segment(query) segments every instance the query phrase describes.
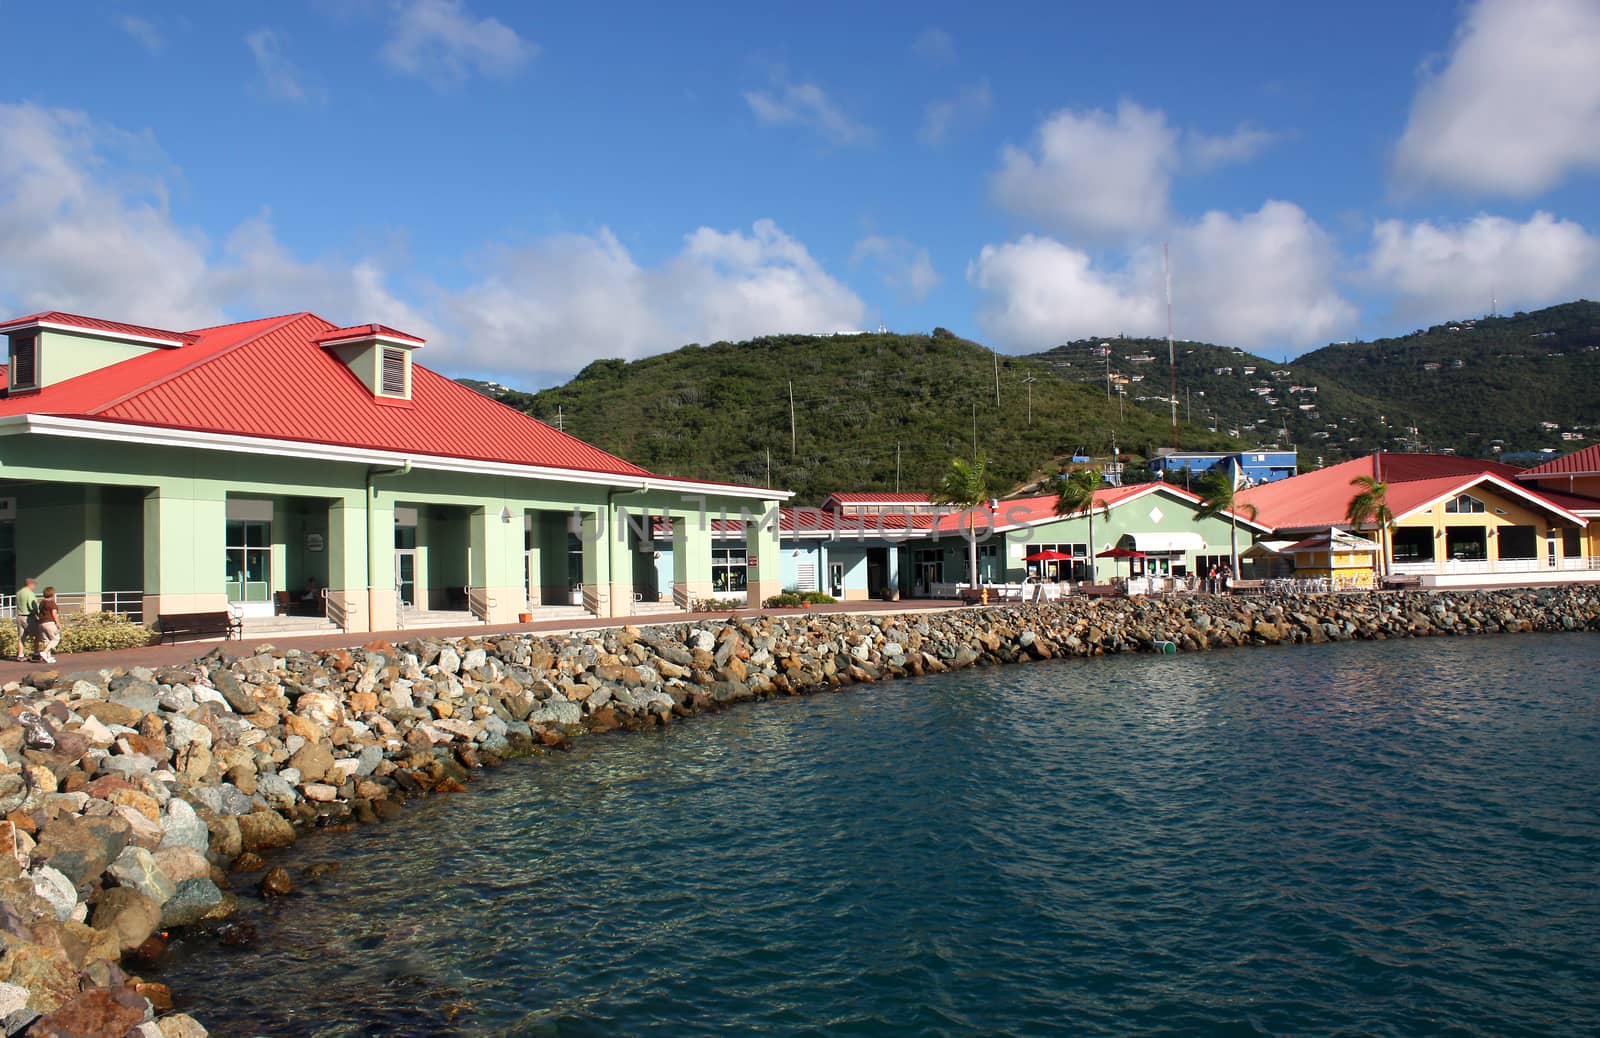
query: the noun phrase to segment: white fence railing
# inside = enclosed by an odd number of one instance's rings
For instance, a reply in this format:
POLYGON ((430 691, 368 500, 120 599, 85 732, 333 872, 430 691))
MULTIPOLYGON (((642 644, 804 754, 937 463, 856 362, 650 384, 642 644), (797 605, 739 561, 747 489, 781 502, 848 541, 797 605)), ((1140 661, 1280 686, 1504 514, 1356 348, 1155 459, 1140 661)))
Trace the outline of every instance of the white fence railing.
MULTIPOLYGON (((57 592, 56 597, 62 615, 76 615, 92 612, 114 613, 124 615, 133 622, 143 623, 144 591, 107 591, 98 593, 71 592, 67 593, 57 592)), ((14 620, 16 615, 16 595, 0 595, 0 619, 14 620)))
POLYGON ((1422 562, 1395 562, 1390 569, 1397 574, 1442 575, 1502 574, 1526 574, 1560 572, 1576 572, 1600 570, 1600 558, 1571 558, 1559 557, 1554 560, 1542 559, 1463 560, 1459 559, 1433 560, 1422 562))

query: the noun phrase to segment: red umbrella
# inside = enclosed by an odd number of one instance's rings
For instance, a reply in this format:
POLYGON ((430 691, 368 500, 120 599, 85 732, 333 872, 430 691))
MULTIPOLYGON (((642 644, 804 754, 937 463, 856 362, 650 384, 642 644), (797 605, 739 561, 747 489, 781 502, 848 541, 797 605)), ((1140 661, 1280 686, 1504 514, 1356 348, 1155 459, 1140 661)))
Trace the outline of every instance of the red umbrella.
POLYGON ((1130 580, 1132 575, 1132 560, 1147 558, 1146 554, 1133 549, 1124 548, 1119 546, 1097 553, 1097 558, 1129 559, 1129 574, 1130 580))
POLYGON ((1024 561, 1035 562, 1069 561, 1073 558, 1070 554, 1054 550, 1043 550, 1024 556, 1024 561))

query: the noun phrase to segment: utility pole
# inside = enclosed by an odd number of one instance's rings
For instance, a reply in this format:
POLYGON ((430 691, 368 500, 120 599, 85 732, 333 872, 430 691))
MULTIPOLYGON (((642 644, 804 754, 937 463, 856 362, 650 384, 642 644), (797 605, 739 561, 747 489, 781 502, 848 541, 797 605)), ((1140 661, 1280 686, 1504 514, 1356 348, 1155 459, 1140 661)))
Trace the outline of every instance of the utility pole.
POLYGON ((997 350, 992 350, 994 365, 994 373, 997 411, 1001 405, 1000 377, 998 363, 998 354, 997 350))
POLYGON ((557 414, 556 424, 558 431, 564 431, 564 418, 561 405, 558 404, 558 416, 557 414))
POLYGON ((897 494, 901 491, 901 444, 897 440, 896 447, 896 467, 895 490, 897 494))
POLYGON ((1032 384, 1038 381, 1034 375, 1030 374, 1021 380, 1027 388, 1027 425, 1031 428, 1031 394, 1032 384))
POLYGON ((976 416, 976 402, 972 402, 972 425, 973 447, 973 459, 975 463, 978 456, 978 438, 976 416))
POLYGON ((791 460, 795 460, 797 456, 797 430, 792 379, 788 379, 788 387, 791 433, 791 460))
POLYGON ((766 461, 766 487, 770 489, 772 486, 772 470, 771 453, 770 448, 765 449, 766 461))

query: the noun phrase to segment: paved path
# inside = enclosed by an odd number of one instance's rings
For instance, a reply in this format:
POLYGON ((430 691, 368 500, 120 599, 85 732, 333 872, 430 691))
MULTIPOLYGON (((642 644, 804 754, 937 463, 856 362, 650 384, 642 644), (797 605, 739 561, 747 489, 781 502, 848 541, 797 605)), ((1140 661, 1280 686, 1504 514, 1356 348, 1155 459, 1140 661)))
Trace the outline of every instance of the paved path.
POLYGON ((766 610, 754 609, 698 614, 656 613, 635 617, 582 620, 565 620, 493 626, 480 624, 460 627, 399 630, 372 633, 296 635, 287 633, 224 642, 216 639, 94 653, 58 654, 56 665, 8 660, 0 662, 0 685, 44 669, 66 673, 112 667, 146 666, 152 668, 185 662, 223 646, 229 654, 250 655, 259 646, 329 649, 348 647, 379 641, 398 643, 420 637, 433 638, 479 637, 512 633, 562 633, 571 631, 615 629, 630 624, 641 626, 724 619, 732 615, 740 616, 939 611, 960 607, 952 600, 904 600, 896 602, 871 601, 813 605, 809 610, 793 609, 766 610))

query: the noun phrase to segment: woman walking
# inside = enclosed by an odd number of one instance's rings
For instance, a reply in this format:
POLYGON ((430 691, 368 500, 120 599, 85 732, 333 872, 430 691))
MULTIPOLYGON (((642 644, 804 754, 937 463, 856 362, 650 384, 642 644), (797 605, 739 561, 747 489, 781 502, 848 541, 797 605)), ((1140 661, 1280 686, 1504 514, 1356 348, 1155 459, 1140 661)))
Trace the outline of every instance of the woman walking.
POLYGON ((56 590, 54 586, 47 586, 38 602, 38 659, 43 662, 52 664, 57 661, 51 652, 61 639, 59 606, 56 597, 56 590))

